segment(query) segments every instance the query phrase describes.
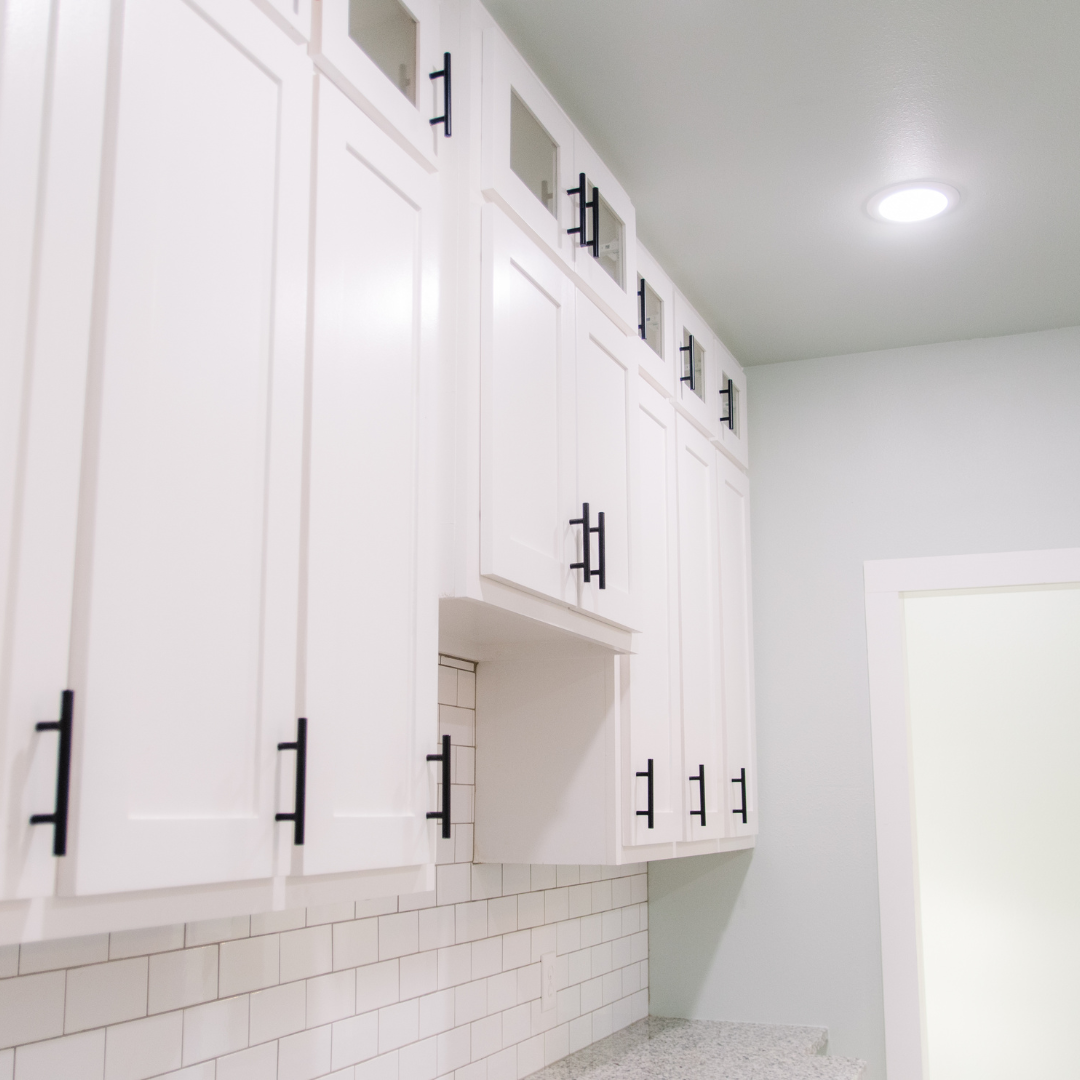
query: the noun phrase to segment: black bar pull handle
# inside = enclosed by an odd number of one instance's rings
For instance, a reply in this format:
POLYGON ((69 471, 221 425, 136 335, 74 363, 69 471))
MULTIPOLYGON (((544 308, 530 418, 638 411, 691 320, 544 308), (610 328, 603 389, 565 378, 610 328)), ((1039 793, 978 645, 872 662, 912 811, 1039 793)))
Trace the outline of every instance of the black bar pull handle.
POLYGON ((583 573, 583 579, 586 583, 590 582, 593 572, 591 568, 591 532, 597 531, 590 527, 590 508, 588 502, 583 502, 582 507, 582 517, 575 519, 570 519, 569 524, 574 525, 582 525, 583 545, 583 552, 582 561, 570 564, 570 569, 581 569, 583 573))
POLYGON ((646 283, 643 277, 640 280, 638 293, 639 311, 639 335, 642 340, 646 340, 646 283))
POLYGON ((275 821, 292 821, 294 825, 294 844, 300 846, 304 845, 305 829, 306 794, 307 718, 301 717, 297 721, 297 735, 295 741, 277 743, 278 751, 295 750, 297 755, 296 762, 294 812, 277 812, 275 821))
POLYGON ((433 126, 442 123, 444 127, 444 137, 451 137, 451 56, 450 52, 444 52, 444 69, 429 73, 429 79, 434 80, 438 78, 443 78, 443 115, 431 119, 429 123, 433 126))
POLYGON ((587 246, 591 246, 591 252, 594 258, 599 259, 600 255, 599 250, 599 221, 600 195, 598 186, 593 185, 593 198, 585 205, 593 211, 591 215, 592 221, 592 240, 587 242, 587 246))
POLYGON ((57 731, 59 736, 55 804, 54 812, 47 814, 35 814, 30 817, 30 824, 52 824, 54 828, 53 843, 53 856, 65 856, 66 852, 70 784, 71 750, 74 691, 64 689, 61 696, 61 709, 59 721, 40 721, 34 726, 37 731, 57 731))
POLYGON ((579 185, 575 188, 567 189, 567 195, 578 195, 578 227, 566 229, 568 235, 578 234, 579 246, 585 246, 587 242, 586 237, 586 175, 582 171, 579 175, 579 185))
POLYGON ((427 812, 426 818, 441 820, 441 837, 448 840, 451 836, 451 736, 446 734, 442 736, 442 754, 427 754, 427 760, 441 762, 441 811, 427 812))
POLYGON ((680 378, 680 382, 689 382, 691 391, 696 391, 695 380, 694 349, 694 335, 688 334, 688 344, 678 348, 680 352, 688 352, 689 356, 689 374, 680 378))
POLYGON ((588 530, 598 534, 598 570, 593 573, 599 578, 599 588, 602 590, 606 589, 606 544, 605 513, 600 511, 597 516, 598 525, 588 530))
POLYGON ((741 768, 739 778, 731 778, 731 783, 741 785, 741 806, 732 810, 732 814, 741 815, 742 823, 747 824, 746 772, 746 768, 741 768))
POLYGON ((637 771, 636 777, 647 777, 647 810, 636 810, 636 816, 647 816, 647 829, 654 829, 654 760, 650 758, 647 762, 647 771, 637 771))
POLYGON ((702 826, 706 826, 706 802, 705 779, 705 770, 703 764, 699 764, 699 771, 697 775, 688 777, 692 783, 695 781, 699 784, 699 794, 700 810, 690 810, 690 816, 700 816, 702 826))
POLYGON ((730 430, 734 431, 734 413, 733 409, 734 405, 733 381, 728 377, 726 387, 719 390, 719 394, 727 397, 727 415, 720 418, 721 425, 726 423, 730 430))

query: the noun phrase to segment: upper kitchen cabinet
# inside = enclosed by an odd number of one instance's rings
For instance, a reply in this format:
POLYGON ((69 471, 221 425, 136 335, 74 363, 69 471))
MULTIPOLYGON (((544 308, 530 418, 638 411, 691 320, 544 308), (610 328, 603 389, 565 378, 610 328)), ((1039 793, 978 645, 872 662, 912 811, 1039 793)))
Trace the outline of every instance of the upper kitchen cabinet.
POLYGON ((637 287, 636 354, 641 374, 668 398, 673 397, 677 384, 677 372, 680 353, 676 350, 673 327, 675 315, 674 288, 670 280, 639 242, 637 246, 637 287))
POLYGON ((311 33, 312 6, 319 0, 255 0, 274 20, 278 22, 288 34, 298 41, 308 41, 311 33))
POLYGON ((714 356, 713 365, 716 376, 715 397, 714 407, 716 411, 716 437, 723 450, 746 469, 748 465, 748 448, 746 378, 744 370, 719 340, 714 338, 714 356))
POLYGON ((576 240, 574 266, 586 291, 626 332, 635 333, 638 324, 636 219, 634 208, 628 196, 589 144, 576 131, 572 195, 570 235, 576 240))
POLYGON ((561 108, 497 28, 489 27, 483 31, 483 80, 481 185, 484 195, 497 203, 556 258, 572 266, 577 236, 566 231, 577 223, 577 207, 567 192, 578 183, 574 171, 574 128, 561 108))
POLYGON ((425 757, 437 744, 437 609, 434 576, 434 500, 431 479, 437 292, 438 182, 325 79, 318 80, 318 150, 316 163, 307 496, 303 714, 308 722, 306 837, 301 853, 304 873, 319 874, 424 863, 433 858, 433 828, 424 815, 434 807, 434 770, 425 757))
POLYGON ((680 408, 701 430, 711 437, 717 432, 716 378, 713 372, 714 335, 706 323, 677 290, 674 299, 673 321, 675 369, 675 401, 680 408))
MULTIPOLYGON (((306 55, 254 5, 218 0, 127 5, 117 33, 106 143, 81 481, 69 683, 74 696, 69 835, 61 882, 63 893, 110 893, 268 877, 274 870, 276 744, 296 732, 296 671, 312 82, 306 55)), ((15 718, 20 739, 55 743, 55 734, 32 734, 35 722, 56 718, 38 707, 15 718)), ((58 702, 60 685, 44 694, 58 702)))
POLYGON ((316 63, 371 119, 430 170, 438 168, 438 142, 452 131, 452 70, 440 48, 438 3, 434 0, 316 0, 312 49, 316 63))

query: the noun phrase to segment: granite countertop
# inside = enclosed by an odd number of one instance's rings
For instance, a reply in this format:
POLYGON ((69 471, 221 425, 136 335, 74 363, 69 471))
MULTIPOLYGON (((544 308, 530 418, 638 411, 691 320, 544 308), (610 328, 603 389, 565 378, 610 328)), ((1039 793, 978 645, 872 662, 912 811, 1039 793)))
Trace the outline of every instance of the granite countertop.
POLYGON ((648 1017, 532 1074, 530 1080, 717 1080, 859 1080, 865 1063, 852 1059, 824 1056, 827 1040, 826 1028, 765 1025, 648 1017))

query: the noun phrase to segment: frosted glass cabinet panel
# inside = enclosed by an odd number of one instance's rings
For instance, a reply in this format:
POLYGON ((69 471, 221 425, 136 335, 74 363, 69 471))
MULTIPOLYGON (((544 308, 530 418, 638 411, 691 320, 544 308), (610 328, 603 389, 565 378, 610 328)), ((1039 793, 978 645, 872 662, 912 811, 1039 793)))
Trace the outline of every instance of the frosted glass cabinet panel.
POLYGON ((743 369, 721 342, 714 338, 714 369, 718 372, 716 401, 718 441, 726 452, 743 466, 748 468, 748 453, 746 391, 746 377, 743 369))
POLYGON ((717 436, 719 403, 712 359, 714 337, 711 330, 703 319, 677 290, 675 294, 673 328, 675 340, 674 364, 675 372, 675 399, 702 431, 712 438, 717 436), (691 337, 694 345, 691 351, 691 337))
POLYGON ((416 74, 417 20, 407 8, 397 0, 349 0, 349 36, 399 89, 411 103, 416 104, 416 74))
POLYGON ((679 348, 681 364, 679 379, 702 401, 705 396, 705 367, 706 347, 700 336, 696 336, 684 327, 682 333, 682 338, 679 348))
POLYGON ((663 301, 652 285, 639 275, 640 322, 639 327, 640 337, 660 359, 664 359, 663 342, 664 307, 663 301))
MULTIPOLYGON (((625 288, 624 260, 625 242, 625 229, 622 221, 612 209, 606 198, 601 194, 597 211, 598 245, 598 260, 605 273, 621 288, 625 288)), ((588 185, 590 201, 595 195, 596 186, 589 181, 588 185)))
POLYGON ((575 186, 574 161, 574 129, 564 112, 498 29, 486 28, 483 34, 482 162, 481 187, 485 198, 498 204, 530 237, 567 265, 573 263, 575 240, 566 233, 573 208, 567 190, 575 186))
POLYGON ((672 325, 674 321, 674 289, 668 277, 642 246, 637 244, 637 318, 635 328, 637 360, 642 374, 668 398, 674 395, 680 355, 675 347, 672 325))
POLYGON ((318 0, 315 7, 312 49, 316 65, 381 128, 430 171, 436 170, 443 125, 432 125, 429 120, 443 114, 443 80, 428 77, 445 66, 439 39, 438 4, 431 0, 318 0))
POLYGON ((557 215, 556 184, 558 158, 558 148, 556 143, 529 110, 516 92, 511 89, 511 169, 525 184, 552 216, 557 215))

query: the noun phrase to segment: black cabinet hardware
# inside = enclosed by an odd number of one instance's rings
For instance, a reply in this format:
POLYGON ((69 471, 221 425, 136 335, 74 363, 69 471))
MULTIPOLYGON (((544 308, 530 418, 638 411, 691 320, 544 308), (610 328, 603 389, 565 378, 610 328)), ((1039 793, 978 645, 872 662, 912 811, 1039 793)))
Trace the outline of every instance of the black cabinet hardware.
POLYGON ((593 235, 591 241, 587 242, 587 246, 591 246, 593 258, 599 259, 600 255, 599 248, 599 217, 600 199, 599 188, 594 185, 593 190, 593 197, 591 201, 586 204, 592 210, 592 229, 593 235))
POLYGON ((679 347, 680 353, 684 352, 688 352, 689 356, 689 374, 685 375, 680 378, 680 382, 689 382, 691 391, 696 391, 695 378, 694 349, 694 337, 691 333, 688 337, 688 344, 679 347))
POLYGON ((727 397, 727 415, 720 418, 721 425, 726 423, 730 430, 734 431, 734 403, 733 384, 732 380, 728 377, 726 388, 719 390, 719 394, 727 397))
POLYGON ((431 119, 429 123, 433 126, 442 123, 444 127, 444 137, 451 137, 451 56, 450 52, 444 52, 444 69, 430 73, 429 79, 443 78, 443 115, 431 119))
POLYGON ((742 823, 747 823, 746 773, 745 768, 741 768, 739 778, 731 778, 731 783, 741 785, 741 806, 732 810, 732 814, 741 815, 742 823))
POLYGON ((70 690, 62 690, 60 719, 56 721, 42 721, 35 724, 35 731, 57 731, 59 735, 55 806, 54 812, 47 814, 35 814, 30 817, 30 824, 52 824, 54 828, 53 845, 53 855, 66 856, 66 847, 70 782, 71 748, 74 692, 70 690))
POLYGON ((297 736, 295 741, 278 743, 278 750, 296 750, 295 791, 294 812, 277 812, 275 821, 292 821, 294 825, 294 844, 300 846, 304 845, 305 827, 306 794, 307 719, 301 716, 297 721, 297 736))
POLYGON ((705 779, 705 772, 703 764, 699 764, 699 771, 697 775, 688 777, 692 783, 695 781, 699 784, 699 794, 700 810, 690 810, 690 816, 700 816, 702 826, 706 826, 706 802, 705 779))
POLYGON ((646 340, 646 287, 645 278, 641 277, 638 291, 639 313, 639 335, 642 340, 646 340))
POLYGON ((582 507, 582 517, 575 519, 570 519, 569 524, 582 526, 583 553, 581 562, 570 563, 570 569, 582 569, 584 582, 589 583, 594 575, 599 578, 599 589, 606 589, 606 524, 604 511, 597 514, 597 526, 591 526, 590 507, 589 502, 583 502, 582 507), (591 558, 591 533, 597 533, 599 558, 597 571, 592 569, 591 558))
POLYGON ((442 735, 442 754, 427 754, 427 761, 437 761, 441 763, 441 811, 427 812, 426 819, 441 820, 441 837, 448 840, 451 836, 451 740, 450 735, 442 735))
POLYGON ((636 777, 647 777, 647 810, 636 810, 636 816, 647 816, 647 829, 654 829, 654 760, 650 758, 647 763, 647 771, 637 771, 636 777))
POLYGON ((586 177, 583 171, 579 176, 579 185, 575 188, 567 190, 567 195, 578 195, 578 223, 576 227, 567 229, 567 235, 578 234, 579 246, 583 246, 587 243, 586 236, 586 177))

